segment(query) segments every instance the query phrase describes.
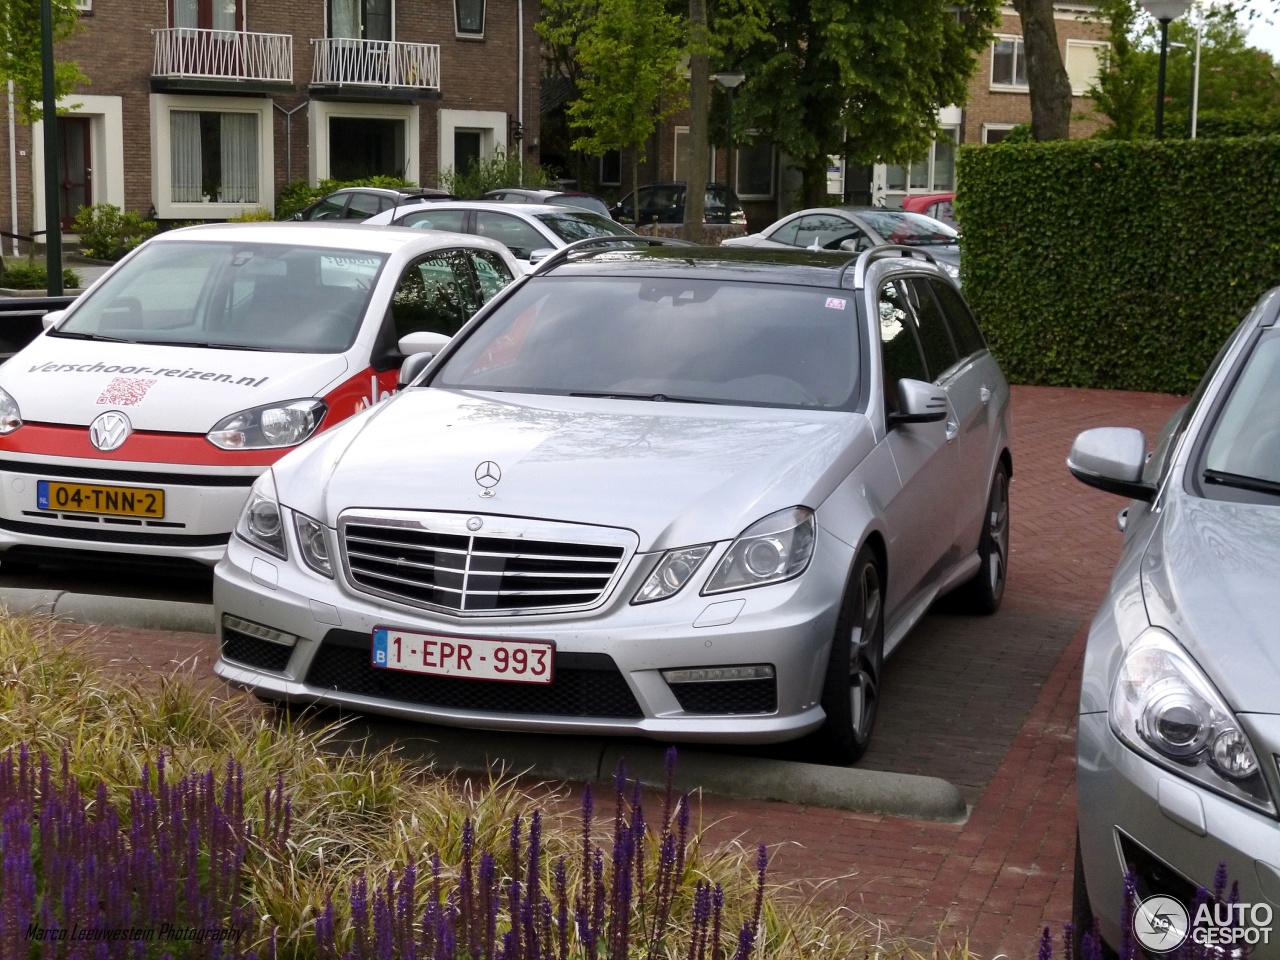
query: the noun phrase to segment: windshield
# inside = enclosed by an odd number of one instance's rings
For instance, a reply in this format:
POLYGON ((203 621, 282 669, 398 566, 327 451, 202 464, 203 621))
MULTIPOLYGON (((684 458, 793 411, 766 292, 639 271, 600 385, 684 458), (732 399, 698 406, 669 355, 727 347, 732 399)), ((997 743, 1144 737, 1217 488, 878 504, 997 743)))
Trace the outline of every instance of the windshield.
POLYGON ((108 278, 83 301, 53 335, 184 346, 200 346, 308 353, 335 353, 345 351, 355 339, 374 285, 386 256, 361 251, 259 243, 174 241, 150 244, 108 278))
MULTIPOLYGON (((1272 330, 1260 340, 1238 377, 1204 447, 1202 479, 1205 493, 1214 497, 1225 494, 1226 489, 1280 496, 1280 330, 1272 330)), ((1250 499, 1233 493, 1225 495, 1227 499, 1250 499)))
POLYGON ((954 244, 958 242, 958 233, 941 222, 919 214, 908 212, 876 209, 858 211, 857 215, 866 222, 888 243, 916 246, 933 246, 954 244))
POLYGON ((633 232, 620 225, 608 217, 584 210, 580 212, 559 212, 535 213, 534 216, 552 230, 562 241, 569 242, 596 237, 615 236, 634 236, 633 232))
POLYGON ((519 289, 482 323, 441 368, 432 385, 449 388, 788 407, 846 409, 856 398, 858 360, 853 300, 824 289, 705 280, 616 277, 542 278, 519 289))
POLYGON ((584 209, 608 218, 609 214, 608 208, 602 200, 596 197, 588 195, 560 194, 549 197, 545 202, 584 209))

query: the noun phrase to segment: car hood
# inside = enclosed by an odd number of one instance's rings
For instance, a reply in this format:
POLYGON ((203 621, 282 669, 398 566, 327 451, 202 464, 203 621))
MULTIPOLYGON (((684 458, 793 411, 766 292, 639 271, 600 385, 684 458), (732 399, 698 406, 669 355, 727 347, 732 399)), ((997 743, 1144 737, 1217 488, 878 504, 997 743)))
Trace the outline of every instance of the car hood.
POLYGON ((87 425, 108 408, 126 411, 134 430, 185 433, 204 432, 229 414, 268 403, 320 395, 346 372, 347 362, 343 355, 299 354, 89 341, 41 335, 0 369, 0 385, 14 397, 26 421, 52 424, 87 425))
POLYGON ((411 390, 304 446, 274 467, 280 501, 334 525, 341 511, 351 508, 419 509, 519 516, 623 528, 636 531, 643 551, 728 539, 760 518, 795 504, 817 507, 875 444, 869 422, 860 414, 620 400, 465 393, 427 388, 411 390), (481 463, 495 463, 501 478, 488 498, 476 478, 481 463))
POLYGON ((1144 554, 1142 566, 1143 596, 1151 623, 1169 631, 1204 669, 1233 709, 1241 712, 1278 713, 1280 709, 1280 588, 1280 507, 1202 499, 1181 494, 1171 497, 1144 554))

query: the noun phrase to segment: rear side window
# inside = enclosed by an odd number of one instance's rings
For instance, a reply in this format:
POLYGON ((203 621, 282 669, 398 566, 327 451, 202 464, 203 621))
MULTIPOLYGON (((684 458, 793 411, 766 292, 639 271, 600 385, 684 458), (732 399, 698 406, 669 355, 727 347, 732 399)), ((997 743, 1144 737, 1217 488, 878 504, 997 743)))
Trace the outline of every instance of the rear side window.
POLYGON ((953 285, 945 281, 931 278, 928 282, 937 298, 950 327, 957 348, 962 358, 987 349, 987 346, 974 317, 960 294, 953 285))
POLYGON ((463 232, 463 226, 466 214, 465 210, 434 210, 428 209, 414 212, 405 216, 398 221, 398 225, 420 229, 431 229, 455 232, 463 232))
POLYGON ((897 285, 890 281, 881 287, 878 302, 881 347, 884 366, 884 384, 886 412, 895 412, 899 409, 897 384, 900 379, 929 380, 914 333, 905 297, 897 285))
POLYGON ((928 282, 925 278, 911 278, 900 282, 912 307, 917 323, 917 329, 929 374, 933 380, 938 381, 957 364, 959 358, 940 308, 930 293, 928 282))
POLYGON ((769 236, 769 239, 777 242, 792 245, 797 245, 797 236, 800 225, 801 218, 797 218, 790 221, 769 236))

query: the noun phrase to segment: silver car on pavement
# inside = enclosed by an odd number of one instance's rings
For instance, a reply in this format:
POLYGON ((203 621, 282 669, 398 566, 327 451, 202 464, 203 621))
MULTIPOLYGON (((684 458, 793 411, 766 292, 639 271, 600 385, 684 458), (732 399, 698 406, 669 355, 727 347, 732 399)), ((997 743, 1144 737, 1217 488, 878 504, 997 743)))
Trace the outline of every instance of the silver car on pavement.
POLYGON ((1280 768, 1280 390, 1280 291, 1279 286, 1262 297, 1219 354, 1190 400, 1168 423, 1149 458, 1144 434, 1128 428, 1096 428, 1078 436, 1067 463, 1073 475, 1087 484, 1134 500, 1120 515, 1124 548, 1107 597, 1092 624, 1085 656, 1078 733, 1078 840, 1074 909, 1077 931, 1096 921, 1113 949, 1121 944, 1125 872, 1135 872, 1138 899, 1158 906, 1135 909, 1132 935, 1162 952, 1189 938, 1198 956, 1280 957, 1280 930, 1270 921, 1280 910, 1280 768), (1216 869, 1224 862, 1246 908, 1233 929, 1218 926, 1229 905, 1215 915, 1198 909, 1197 887, 1213 890, 1216 869))
POLYGON ((405 361, 400 395, 284 459, 256 485, 214 584, 222 651, 216 673, 267 698, 331 704, 453 725, 702 741, 777 742, 815 733, 827 762, 851 762, 864 752, 876 719, 883 661, 939 595, 963 586, 974 609, 991 612, 1001 603, 1008 555, 1009 389, 961 296, 939 268, 901 248, 848 254, 671 246, 637 239, 628 249, 603 239, 560 251, 501 295, 430 361, 405 361))

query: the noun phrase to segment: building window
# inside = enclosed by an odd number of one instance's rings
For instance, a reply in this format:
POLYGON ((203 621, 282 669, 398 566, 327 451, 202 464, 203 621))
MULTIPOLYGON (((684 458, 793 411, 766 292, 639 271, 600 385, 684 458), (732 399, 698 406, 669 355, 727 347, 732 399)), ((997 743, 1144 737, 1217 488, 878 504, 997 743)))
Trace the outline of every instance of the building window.
POLYGON ((394 39, 392 0, 327 0, 328 37, 388 41, 394 39))
POLYGON ((598 182, 600 186, 619 186, 621 182, 621 153, 617 150, 611 150, 602 155, 599 159, 598 176, 598 182))
POLYGON ((78 12, 83 13, 92 13, 93 8, 92 4, 92 0, 76 0, 75 7, 78 12))
POLYGON ((992 44, 992 68, 991 83, 992 87, 1026 90, 1028 86, 1026 75, 1026 58, 1024 42, 1020 37, 999 37, 992 44))
POLYGON ((774 149, 772 143, 761 137, 750 145, 739 147, 736 152, 735 183, 735 190, 739 197, 745 199, 768 199, 774 196, 774 149))
POLYGON ((1067 40, 1065 66, 1070 80, 1073 96, 1084 96, 1089 87, 1093 86, 1104 68, 1109 47, 1108 43, 1071 40, 1067 40))
POLYGON ((170 114, 171 203, 244 203, 255 204, 259 202, 259 185, 258 114, 228 113, 173 110, 170 114))
POLYGON ((456 33, 460 36, 475 37, 482 37, 484 33, 485 9, 485 0, 454 0, 456 33))
POLYGON ((169 0, 169 22, 171 27, 207 29, 226 31, 244 30, 244 7, 243 0, 169 0))
POLYGON ((901 193, 918 193, 949 192, 955 190, 955 164, 958 127, 945 126, 940 128, 927 156, 907 166, 892 164, 886 166, 885 185, 886 191, 901 193))
POLYGON ((996 144, 1001 142, 1016 125, 1015 124, 993 123, 984 123, 982 129, 982 142, 985 144, 996 144))

